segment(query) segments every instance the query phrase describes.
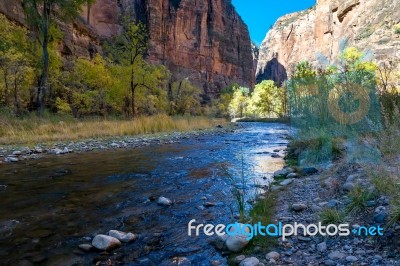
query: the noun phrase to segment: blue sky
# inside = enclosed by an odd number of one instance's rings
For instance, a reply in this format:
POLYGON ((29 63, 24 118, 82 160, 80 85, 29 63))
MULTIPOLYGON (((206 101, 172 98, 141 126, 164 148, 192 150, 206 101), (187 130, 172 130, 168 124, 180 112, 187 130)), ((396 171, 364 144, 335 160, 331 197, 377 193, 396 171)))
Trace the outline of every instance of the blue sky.
POLYGON ((264 38, 271 25, 273 25, 280 16, 290 13, 306 9, 314 5, 316 0, 232 0, 233 3, 237 11, 248 26, 252 40, 258 45, 260 45, 264 38))

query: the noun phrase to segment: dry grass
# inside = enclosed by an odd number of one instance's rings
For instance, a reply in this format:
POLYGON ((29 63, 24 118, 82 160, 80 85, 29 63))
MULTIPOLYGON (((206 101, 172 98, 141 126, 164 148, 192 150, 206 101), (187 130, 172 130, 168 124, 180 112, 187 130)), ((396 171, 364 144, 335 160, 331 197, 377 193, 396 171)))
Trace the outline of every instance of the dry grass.
POLYGON ((133 120, 101 119, 78 120, 67 117, 54 117, 39 118, 35 116, 26 117, 22 119, 17 119, 5 116, 0 117, 0 145, 25 144, 45 143, 61 141, 77 140, 93 138, 101 138, 136 135, 151 134, 165 132, 181 132, 198 130, 212 128, 219 124, 223 125, 227 123, 224 119, 214 119, 203 117, 171 117, 164 115, 158 115, 150 117, 141 117, 133 120))

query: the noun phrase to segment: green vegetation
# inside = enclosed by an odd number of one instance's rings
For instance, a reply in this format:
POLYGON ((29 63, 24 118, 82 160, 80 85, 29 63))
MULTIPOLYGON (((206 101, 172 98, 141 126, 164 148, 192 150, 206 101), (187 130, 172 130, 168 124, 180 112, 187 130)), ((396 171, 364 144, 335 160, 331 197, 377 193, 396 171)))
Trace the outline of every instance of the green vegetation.
MULTIPOLYGON (((265 195, 265 198, 259 199, 255 204, 250 211, 249 215, 252 222, 261 222, 263 225, 275 223, 273 221, 277 199, 278 196, 276 192, 270 191, 265 195)), ((252 240, 249 245, 248 250, 251 250, 254 246, 269 247, 275 243, 276 239, 268 237, 257 235, 252 240)))
POLYGON ((333 224, 340 224, 344 222, 346 217, 345 213, 342 212, 334 208, 326 208, 319 213, 319 220, 320 220, 322 224, 326 225, 333 224))
POLYGON ((347 211, 350 213, 357 213, 361 212, 365 210, 367 206, 367 201, 372 200, 374 197, 372 193, 364 189, 359 186, 356 186, 349 194, 350 200, 351 200, 349 204, 347 206, 347 211))
POLYGON ((398 24, 394 26, 394 30, 395 34, 400 35, 400 24, 398 24))
POLYGON ((48 80, 51 64, 51 52, 49 51, 51 44, 51 39, 53 38, 52 27, 54 27, 55 20, 66 22, 71 20, 77 17, 84 3, 90 3, 93 1, 73 0, 68 1, 64 0, 23 0, 22 5, 29 25, 35 35, 35 39, 37 40, 37 44, 41 46, 40 55, 41 59, 40 63, 36 62, 37 68, 40 72, 38 79, 37 104, 39 113, 43 114, 45 109, 47 92, 48 80))
POLYGON ((257 118, 281 118, 286 116, 287 105, 286 98, 286 89, 277 87, 273 81, 266 80, 256 85, 252 93, 251 94, 249 88, 237 87, 234 88, 232 98, 229 105, 229 110, 231 117, 236 118, 248 117, 257 118))

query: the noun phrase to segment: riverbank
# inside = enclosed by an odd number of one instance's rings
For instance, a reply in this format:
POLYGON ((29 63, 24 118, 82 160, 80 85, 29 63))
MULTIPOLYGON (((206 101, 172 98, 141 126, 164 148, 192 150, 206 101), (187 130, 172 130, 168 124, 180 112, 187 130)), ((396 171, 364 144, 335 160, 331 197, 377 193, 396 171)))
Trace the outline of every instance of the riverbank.
MULTIPOLYGON (((271 192, 257 202, 255 208, 268 204, 267 209, 274 209, 273 213, 268 222, 276 224, 280 222, 286 224, 302 223, 306 226, 321 222, 323 225, 349 223, 350 236, 328 236, 304 234, 301 228, 298 236, 292 236, 283 241, 279 238, 276 242, 265 240, 249 246, 249 248, 231 257, 232 265, 251 265, 399 265, 400 256, 400 180, 398 176, 399 156, 384 157, 380 162, 368 163, 357 163, 349 160, 343 145, 342 152, 332 163, 313 168, 287 167, 275 173, 275 181, 271 187, 271 192), (364 228, 383 228, 383 235, 378 235, 377 231, 371 235, 365 236, 364 228), (245 264, 244 257, 249 262, 257 262, 261 264, 245 264)), ((287 162, 292 163, 298 148, 289 145, 289 154, 287 162)))
POLYGON ((36 159, 48 155, 61 155, 71 153, 77 153, 101 150, 112 150, 126 148, 134 148, 158 144, 173 144, 180 140, 194 136, 230 132, 234 126, 223 119, 214 119, 202 117, 184 117, 174 118, 166 116, 157 116, 155 117, 149 117, 139 118, 135 120, 111 120, 80 121, 70 120, 66 122, 55 120, 47 120, 35 128, 35 121, 28 121, 16 122, 12 125, 8 124, 8 129, 3 128, 0 147, 0 163, 14 163, 31 159, 36 159))
POLYGON ((223 125, 228 123, 225 119, 217 119, 206 117, 178 116, 157 115, 153 116, 138 117, 134 119, 111 118, 98 118, 76 119, 70 116, 48 115, 41 117, 34 115, 18 118, 3 114, 0 118, 0 145, 36 145, 40 143, 51 143, 63 141, 72 141, 83 140, 93 138, 100 138, 132 136, 168 132, 183 132, 213 128, 217 125, 223 125))

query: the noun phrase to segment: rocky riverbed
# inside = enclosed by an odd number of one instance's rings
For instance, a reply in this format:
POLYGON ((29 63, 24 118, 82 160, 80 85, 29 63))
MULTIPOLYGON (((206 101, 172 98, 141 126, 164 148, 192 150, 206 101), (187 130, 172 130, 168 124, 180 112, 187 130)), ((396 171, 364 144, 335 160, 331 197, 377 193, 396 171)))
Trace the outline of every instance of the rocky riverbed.
MULTIPOLYGON (((318 236, 304 235, 301 229, 299 236, 293 236, 284 241, 279 239, 277 246, 271 246, 268 251, 257 247, 249 253, 253 255, 239 255, 234 257, 233 264, 244 266, 259 265, 396 265, 400 265, 400 223, 388 224, 392 208, 390 196, 380 193, 371 181, 370 172, 371 168, 364 165, 348 162, 343 158, 328 165, 322 166, 318 169, 310 168, 305 172, 298 168, 286 168, 275 173, 275 178, 286 178, 278 181, 272 186, 272 190, 278 191, 278 200, 276 204, 275 223, 281 222, 288 224, 301 223, 305 225, 316 224, 324 219, 338 219, 337 223, 346 223, 350 224, 350 230, 357 230, 361 227, 379 226, 383 227, 383 236, 370 236, 360 235, 354 231, 347 237, 331 236, 318 236), (363 193, 370 193, 371 199, 361 199, 356 203, 355 189, 359 189, 363 193), (327 212, 339 216, 334 218, 327 216, 327 212), (360 211, 355 209, 349 213, 349 208, 361 207, 360 211)), ((392 165, 386 162, 384 168, 393 170, 397 169, 395 161, 392 165)), ((378 167, 376 164, 371 167, 378 167)))
POLYGON ((71 141, 67 142, 63 141, 50 144, 46 143, 39 143, 29 146, 20 146, 14 145, 0 146, 0 163, 15 163, 27 160, 43 158, 43 157, 51 155, 63 155, 73 153, 79 153, 95 151, 102 151, 124 149, 131 149, 154 145, 167 145, 179 143, 181 140, 215 134, 216 135, 230 132, 234 132, 235 127, 240 125, 236 123, 237 124, 232 124, 225 128, 222 126, 218 126, 214 129, 193 131, 194 132, 179 132, 160 134, 160 133, 151 135, 105 138, 89 139, 78 141, 71 141))
POLYGON ((22 159, 17 162, 2 163, 0 167, 0 262, 10 265, 120 265, 226 265, 228 252, 219 252, 207 236, 189 237, 187 233, 188 222, 194 218, 199 223, 225 224, 237 220, 238 212, 232 191, 242 166, 242 157, 246 166, 247 184, 241 184, 249 193, 248 202, 252 202, 252 194, 265 189, 271 181, 273 172, 283 167, 283 159, 287 142, 288 126, 281 124, 245 123, 233 128, 220 129, 210 132, 199 132, 188 134, 173 134, 162 139, 157 137, 127 138, 107 140, 91 140, 77 143, 62 143, 42 148, 39 160, 25 160, 23 148, 2 150, 5 157, 17 151, 13 158, 22 159), (57 148, 63 150, 67 147, 75 152, 57 155, 42 152, 57 148), (234 181, 225 175, 225 169, 234 175, 234 181), (131 241, 122 242, 125 237, 131 241))

